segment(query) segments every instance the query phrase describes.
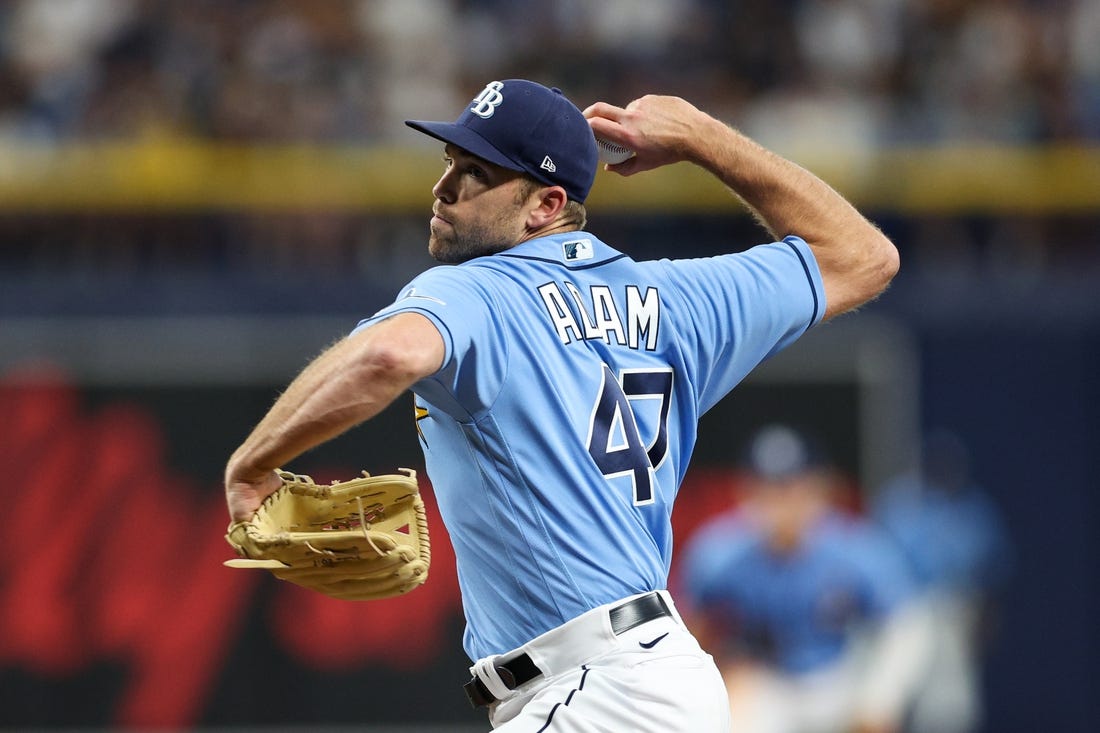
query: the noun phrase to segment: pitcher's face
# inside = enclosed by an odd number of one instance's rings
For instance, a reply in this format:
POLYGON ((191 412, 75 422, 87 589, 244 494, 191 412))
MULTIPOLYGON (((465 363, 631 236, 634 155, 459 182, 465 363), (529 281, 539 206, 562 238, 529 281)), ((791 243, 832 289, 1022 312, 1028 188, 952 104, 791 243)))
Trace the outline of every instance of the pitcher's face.
POLYGON ((458 263, 509 249, 524 238, 526 217, 525 205, 531 189, 523 174, 492 164, 452 145, 445 148, 445 171, 433 188, 435 200, 430 228, 429 251, 433 258, 444 263, 458 263))

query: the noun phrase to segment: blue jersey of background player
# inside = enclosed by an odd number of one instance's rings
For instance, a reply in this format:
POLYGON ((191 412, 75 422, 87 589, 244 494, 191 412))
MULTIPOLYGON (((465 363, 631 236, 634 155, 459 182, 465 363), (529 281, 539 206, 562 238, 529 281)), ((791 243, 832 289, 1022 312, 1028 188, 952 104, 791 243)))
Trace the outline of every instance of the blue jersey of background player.
POLYGON ((873 515, 902 548, 923 589, 951 594, 992 595, 1001 590, 1009 574, 1010 544, 999 510, 988 492, 975 481, 971 471, 969 451, 958 434, 938 428, 924 437, 921 470, 893 477, 880 488, 872 505, 873 515))
POLYGON ((835 663, 850 650, 853 633, 861 626, 883 620, 912 597, 912 586, 903 563, 885 538, 853 519, 836 515, 824 518, 805 536, 799 553, 786 557, 772 553, 759 529, 741 519, 719 530, 727 536, 719 543, 706 542, 706 532, 692 557, 707 557, 708 568, 697 568, 686 580, 701 605, 712 605, 729 614, 729 623, 735 627, 738 650, 794 675, 811 673, 835 663))
POLYGON ((927 615, 916 601, 915 583, 900 552, 876 525, 834 506, 836 475, 815 442, 787 426, 772 425, 757 432, 746 448, 741 500, 732 510, 702 526, 690 539, 682 567, 682 587, 690 603, 692 627, 718 659, 729 690, 735 730, 747 733, 848 733, 852 731, 898 731, 912 704, 930 651, 931 638, 927 615))
POLYGON ((802 437, 786 426, 773 426, 759 432, 751 443, 743 502, 701 527, 691 539, 683 562, 683 587, 695 606, 729 632, 726 642, 738 652, 792 675, 802 675, 830 667, 851 651, 857 629, 882 621, 915 597, 915 584, 902 555, 875 525, 831 506, 830 473, 820 457, 812 457, 802 437))
POLYGON ((406 390, 413 389, 428 469, 456 552, 468 626, 464 645, 476 661, 466 691, 474 705, 489 705, 492 724, 518 730, 596 726, 614 730, 724 730, 729 723, 718 671, 680 621, 665 586, 671 550, 668 516, 694 443, 697 417, 757 364, 821 320, 851 309, 880 293, 897 269, 896 249, 875 227, 819 179, 679 98, 646 96, 623 108, 600 102, 581 112, 557 90, 515 79, 488 83, 454 122, 409 122, 444 142, 445 171, 435 186, 428 252, 452 268, 432 269, 405 287, 398 300, 317 358, 298 376, 228 462, 225 489, 232 518, 245 520, 280 483, 272 469, 377 414, 406 390), (636 263, 585 231, 585 200, 596 176, 596 135, 636 151, 634 157, 611 168, 624 176, 687 160, 712 173, 745 201, 778 242, 708 261, 636 263), (643 702, 630 692, 640 685, 651 692, 643 702))
POLYGON ((926 607, 934 622, 935 639, 934 652, 908 726, 911 733, 966 732, 980 728, 983 716, 982 679, 984 652, 995 639, 997 607, 1011 570, 1011 545, 1000 512, 990 493, 976 482, 971 470, 969 450, 961 436, 949 430, 937 429, 924 436, 920 469, 894 477, 878 490, 872 507, 875 517, 898 544, 913 568, 926 607))

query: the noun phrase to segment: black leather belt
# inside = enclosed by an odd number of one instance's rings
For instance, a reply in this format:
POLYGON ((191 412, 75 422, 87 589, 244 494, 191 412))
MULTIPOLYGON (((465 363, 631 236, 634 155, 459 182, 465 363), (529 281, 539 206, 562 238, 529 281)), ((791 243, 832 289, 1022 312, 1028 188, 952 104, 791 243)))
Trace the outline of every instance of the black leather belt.
MULTIPOLYGON (((650 621, 672 615, 662 596, 657 593, 650 593, 608 610, 612 632, 617 636, 650 621)), ((525 652, 517 657, 494 667, 508 689, 514 689, 540 676, 542 672, 525 652)), ((474 708, 482 707, 498 700, 476 676, 464 685, 464 690, 474 708)))

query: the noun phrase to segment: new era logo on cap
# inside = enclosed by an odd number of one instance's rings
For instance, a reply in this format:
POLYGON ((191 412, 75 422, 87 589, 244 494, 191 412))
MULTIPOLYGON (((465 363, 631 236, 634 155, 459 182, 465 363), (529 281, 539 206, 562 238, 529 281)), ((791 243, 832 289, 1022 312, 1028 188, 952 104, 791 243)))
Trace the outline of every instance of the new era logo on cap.
POLYGON ((525 172, 544 184, 562 186, 571 200, 583 202, 593 184, 598 164, 598 155, 594 135, 579 109, 557 89, 520 79, 489 82, 475 97, 454 123, 406 120, 410 127, 443 141, 457 146, 489 162, 513 170, 525 172))

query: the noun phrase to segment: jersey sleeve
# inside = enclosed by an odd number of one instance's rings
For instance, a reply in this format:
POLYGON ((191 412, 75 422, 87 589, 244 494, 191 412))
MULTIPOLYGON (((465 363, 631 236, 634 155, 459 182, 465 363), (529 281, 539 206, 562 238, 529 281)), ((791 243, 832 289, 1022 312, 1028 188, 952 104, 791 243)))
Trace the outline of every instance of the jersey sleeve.
POLYGON ((744 252, 708 258, 674 261, 669 266, 680 312, 676 325, 698 360, 694 365, 701 413, 709 409, 760 363, 789 345, 824 317, 825 305, 824 288, 819 268, 810 248, 801 238, 791 236, 782 241, 757 246, 744 252))
POLYGON ((440 370, 413 386, 415 392, 426 395, 436 406, 445 410, 460 422, 475 418, 479 406, 489 405, 499 390, 505 370, 507 357, 506 344, 500 340, 493 298, 470 275, 466 268, 459 266, 440 266, 426 271, 410 282, 393 303, 357 324, 356 331, 400 313, 415 312, 427 317, 436 327, 444 341, 445 351, 440 370))

